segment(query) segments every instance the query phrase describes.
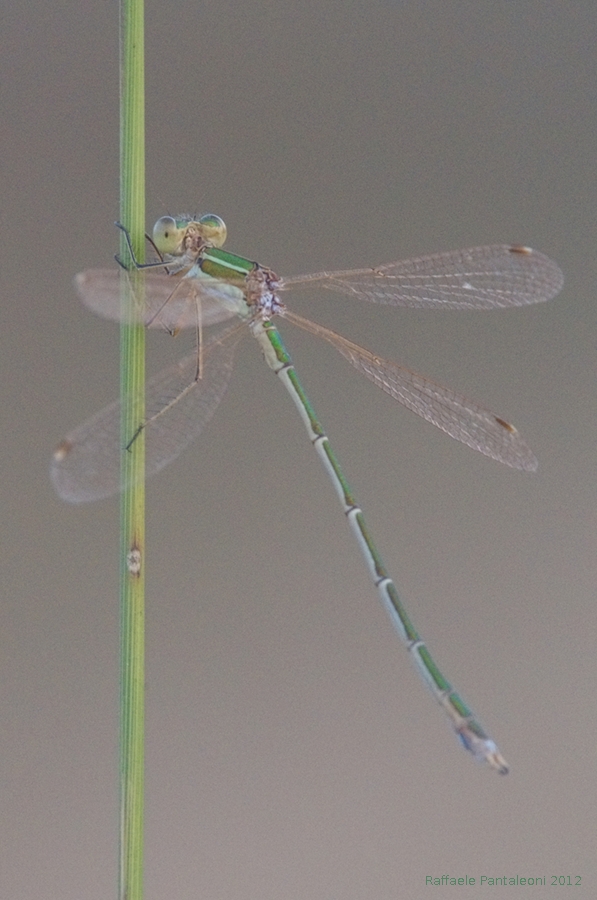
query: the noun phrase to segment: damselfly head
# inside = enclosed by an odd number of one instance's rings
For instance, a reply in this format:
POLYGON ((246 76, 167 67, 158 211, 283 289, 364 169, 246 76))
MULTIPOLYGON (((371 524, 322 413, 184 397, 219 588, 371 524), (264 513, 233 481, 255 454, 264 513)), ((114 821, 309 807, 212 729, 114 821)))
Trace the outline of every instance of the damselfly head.
POLYGON ((188 216, 180 216, 176 218, 169 216, 164 216, 157 220, 153 229, 153 242, 155 247, 162 256, 169 260, 179 257, 187 257, 192 260, 199 256, 205 248, 212 247, 220 248, 225 242, 227 235, 227 230, 225 224, 221 218, 213 214, 207 214, 198 219, 188 216))

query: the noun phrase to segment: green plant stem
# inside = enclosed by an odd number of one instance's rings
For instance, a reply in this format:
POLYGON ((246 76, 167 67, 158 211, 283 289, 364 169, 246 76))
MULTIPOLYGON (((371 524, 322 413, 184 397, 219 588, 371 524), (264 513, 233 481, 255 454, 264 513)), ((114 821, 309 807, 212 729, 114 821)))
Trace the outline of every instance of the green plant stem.
MULTIPOLYGON (((120 829, 119 900, 143 900, 144 746, 144 619, 145 527, 144 431, 122 455, 121 474, 122 485, 120 525, 121 634, 120 665, 120 829)), ((137 259, 143 261, 145 212, 144 105, 144 0, 121 0, 120 111, 120 221, 128 229, 137 259)), ((126 448, 145 416, 145 331, 142 325, 128 324, 124 314, 121 329, 121 445, 126 448)), ((121 278, 123 311, 131 310, 134 297, 142 299, 143 275, 134 269, 121 278)), ((122 235, 121 242, 121 259, 126 261, 128 252, 122 235)))

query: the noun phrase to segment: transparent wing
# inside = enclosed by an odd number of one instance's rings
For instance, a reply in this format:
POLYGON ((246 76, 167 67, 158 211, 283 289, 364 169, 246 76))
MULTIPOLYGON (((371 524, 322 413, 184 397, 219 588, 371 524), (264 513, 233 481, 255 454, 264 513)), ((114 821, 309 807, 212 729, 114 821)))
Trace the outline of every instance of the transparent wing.
POLYGON ((549 300, 561 290, 564 276, 558 266, 545 255, 526 247, 502 245, 492 245, 436 254, 388 264, 372 268, 319 273, 282 279, 285 287, 321 287, 357 297, 370 302, 405 307, 459 309, 484 309, 524 305, 549 300))
MULTIPOLYGON (((149 380, 146 389, 146 475, 150 477, 172 462, 198 435, 215 411, 225 392, 231 375, 235 348, 244 330, 236 326, 227 332, 228 336, 214 336, 203 349, 202 377, 196 381, 197 353, 190 354, 178 363, 167 368, 149 380)), ((51 465, 51 478, 57 492, 64 500, 75 503, 97 500, 120 492, 120 456, 125 452, 120 435, 120 402, 115 401, 69 433, 56 449, 51 465)))
MULTIPOLYGON (((176 330, 189 327, 196 327, 199 321, 204 326, 216 324, 237 315, 244 300, 242 291, 234 285, 211 279, 187 276, 180 277, 157 272, 147 272, 144 281, 145 299, 138 304, 138 322, 147 326, 176 330)), ((75 275, 75 287, 83 304, 101 317, 120 322, 122 318, 120 302, 120 271, 116 269, 90 269, 75 275)))
POLYGON ((283 316, 300 327, 322 338, 335 347, 356 369, 393 398, 452 437, 494 459, 514 468, 529 471, 536 471, 537 460, 514 426, 475 402, 404 367, 375 355, 324 327, 286 311, 283 316))

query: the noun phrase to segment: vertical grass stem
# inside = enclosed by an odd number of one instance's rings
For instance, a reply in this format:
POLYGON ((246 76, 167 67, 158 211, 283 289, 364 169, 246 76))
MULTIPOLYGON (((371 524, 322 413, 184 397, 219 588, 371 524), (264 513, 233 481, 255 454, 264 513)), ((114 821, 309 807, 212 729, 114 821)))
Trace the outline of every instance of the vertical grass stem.
MULTIPOLYGON (((120 821, 119 900, 143 900, 144 772, 144 640, 145 620, 144 597, 145 549, 145 439, 142 431, 129 449, 122 452, 120 534, 121 561, 120 566, 121 627, 120 650, 120 821)), ((128 229, 137 259, 143 262, 145 217, 144 0, 120 0, 120 221, 128 229)), ((142 325, 128 324, 126 314, 134 302, 143 302, 143 274, 133 269, 128 273, 123 271, 121 281, 121 301, 124 313, 120 339, 121 423, 121 447, 126 447, 145 417, 145 331, 142 325)), ((120 252, 121 260, 127 261, 128 250, 122 235, 120 252)))

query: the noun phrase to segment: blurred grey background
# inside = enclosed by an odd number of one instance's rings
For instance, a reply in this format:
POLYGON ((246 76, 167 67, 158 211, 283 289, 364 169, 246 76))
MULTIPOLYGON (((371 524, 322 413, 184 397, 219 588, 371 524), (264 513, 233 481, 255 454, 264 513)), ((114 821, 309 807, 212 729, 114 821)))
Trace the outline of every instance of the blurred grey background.
MULTIPOLYGON (((414 898, 426 896, 425 875, 545 877, 549 896, 552 876, 582 876, 575 897, 597 896, 595 854, 595 415, 596 5, 592 2, 309 0, 300 4, 270 0, 147 3, 147 226, 164 213, 216 211, 227 222, 230 248, 286 274, 365 265, 492 241, 527 243, 558 260, 567 278, 562 296, 543 306, 509 311, 454 313, 367 308, 340 297, 296 298, 293 309, 481 401, 517 425, 541 461, 536 476, 514 472, 458 444, 394 404, 323 344, 284 325, 283 333, 410 611, 438 661, 498 742, 513 771, 504 779, 464 754, 413 671, 366 575, 335 498, 287 397, 248 339, 241 346, 228 395, 198 442, 148 488, 147 898, 414 898)), ((118 5, 66 0, 3 8, 0 62, 2 99, 2 497, 0 897, 98 900, 115 895, 117 859, 118 501, 71 508, 54 495, 48 476, 49 455, 64 433, 118 394, 118 329, 81 308, 71 288, 75 272, 110 264, 118 242, 118 5)), ((187 351, 188 339, 156 335, 150 343, 149 371, 187 351)))

